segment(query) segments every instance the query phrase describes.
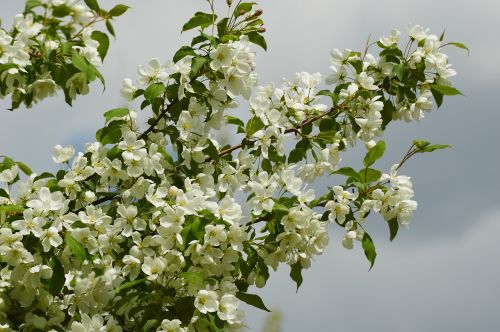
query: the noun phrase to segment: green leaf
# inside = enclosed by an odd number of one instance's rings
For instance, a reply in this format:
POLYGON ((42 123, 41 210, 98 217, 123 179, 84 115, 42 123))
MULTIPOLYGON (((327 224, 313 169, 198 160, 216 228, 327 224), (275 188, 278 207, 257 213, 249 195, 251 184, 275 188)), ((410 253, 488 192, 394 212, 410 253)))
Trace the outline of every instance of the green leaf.
POLYGON ((348 61, 355 70, 357 74, 360 74, 363 70, 363 62, 360 60, 350 60, 348 61))
POLYGON ((165 92, 166 88, 164 84, 162 83, 156 83, 151 85, 146 89, 144 93, 144 97, 149 101, 152 102, 155 98, 159 97, 165 92))
POLYGON ((205 57, 197 56, 192 59, 192 60, 190 76, 192 78, 196 77, 199 73, 202 68, 208 60, 205 57))
POLYGON ((264 124, 259 117, 255 116, 248 121, 246 125, 246 129, 245 129, 247 137, 250 137, 255 133, 261 129, 264 128, 264 124))
POLYGON ((174 54, 173 61, 176 63, 183 58, 190 55, 192 56, 196 56, 197 55, 194 51, 192 47, 187 46, 183 46, 174 54))
POLYGON ((124 290, 128 289, 140 284, 144 283, 147 279, 148 278, 144 278, 140 279, 135 279, 135 280, 123 283, 117 288, 116 287, 115 293, 118 294, 124 290))
POLYGON ((393 104, 390 100, 385 100, 383 110, 381 111, 382 119, 382 129, 385 129, 388 124, 393 120, 393 115, 396 111, 396 110, 393 104))
POLYGON ((242 129, 245 125, 244 122, 240 119, 232 116, 226 115, 225 118, 225 122, 228 124, 237 125, 235 126, 242 127, 242 129))
POLYGON ((359 171, 360 176, 361 174, 362 180, 361 182, 365 183, 369 183, 374 182, 379 180, 381 176, 381 172, 378 170, 370 168, 366 168, 359 171))
POLYGON ((108 144, 114 144, 119 142, 119 141, 122 137, 121 127, 125 124, 125 122, 121 120, 116 120, 118 121, 113 121, 111 122, 105 127, 99 130, 96 134, 96 139, 105 145, 108 144))
POLYGON ((70 247, 71 251, 76 258, 82 262, 86 259, 87 255, 87 253, 85 249, 73 236, 68 233, 66 233, 65 238, 65 243, 70 247))
POLYGON ((91 38, 99 42, 99 46, 97 49, 98 53, 102 60, 104 60, 107 54, 109 47, 110 43, 108 35, 102 32, 98 31, 94 31, 91 35, 91 38))
POLYGON ((235 12, 235 16, 237 17, 242 15, 252 10, 253 5, 257 4, 255 3, 257 2, 242 2, 236 7, 235 12))
POLYGON ((9 194, 7 193, 5 189, 1 188, 0 189, 0 197, 9 198, 10 198, 9 194))
POLYGON ((265 50, 267 51, 267 43, 264 37, 259 33, 255 31, 253 31, 247 34, 250 42, 251 42, 261 47, 265 50))
POLYGON ((13 213, 23 212, 24 210, 25 209, 21 206, 17 205, 0 205, 0 212, 13 213))
POLYGON ((301 262, 294 263, 296 264, 291 265, 290 278, 291 276, 292 280, 296 282, 297 289, 295 290, 299 291, 298 290, 301 285, 303 281, 302 273, 302 267, 300 263, 301 262))
POLYGON ((265 305, 261 298, 258 295, 241 292, 237 292, 236 295, 237 298, 244 302, 257 308, 261 309, 265 311, 270 312, 270 311, 265 305))
POLYGON ((304 158, 306 155, 307 150, 305 149, 300 148, 296 148, 292 150, 291 151, 288 157, 288 162, 289 164, 293 163, 297 163, 304 159, 304 158))
POLYGON ((99 11, 100 8, 99 7, 97 0, 84 0, 88 7, 93 10, 95 11, 99 11))
POLYGON ((180 320, 185 324, 189 323, 192 317, 195 310, 194 301, 194 297, 181 297, 176 301, 174 306, 176 313, 176 317, 180 320))
POLYGON ((90 64, 88 62, 85 58, 76 51, 74 51, 72 57, 72 61, 73 65, 83 73, 85 74, 89 82, 94 80, 96 76, 95 72, 95 68, 90 64))
POLYGON ((275 220, 280 221, 284 216, 288 215, 290 208, 280 203, 276 202, 273 206, 272 212, 275 220))
POLYGON ((193 272, 182 272, 184 273, 180 273, 179 276, 185 279, 191 284, 193 284, 199 287, 203 287, 204 284, 204 280, 199 273, 193 272))
POLYGON ((34 8, 42 5, 42 4, 40 0, 28 0, 27 2, 26 0, 25 11, 26 12, 27 12, 34 8))
POLYGON ((54 175, 51 173, 47 172, 43 172, 43 173, 35 177, 34 182, 35 182, 42 179, 50 178, 54 178, 54 175))
POLYGON ((217 24, 217 26, 218 36, 222 38, 222 37, 226 35, 227 31, 227 27, 229 19, 230 18, 226 18, 228 17, 221 19, 217 24))
POLYGON ((4 159, 1 165, 3 166, 3 169, 8 169, 12 168, 15 164, 16 163, 12 159, 8 157, 4 157, 4 159))
POLYGON ((0 64, 0 73, 9 69, 16 68, 20 67, 16 64, 8 63, 6 64, 0 64))
POLYGON ((451 145, 435 144, 434 145, 430 145, 418 150, 419 153, 425 153, 443 149, 452 148, 452 146, 451 145))
POLYGON ((116 37, 114 28, 110 20, 106 20, 106 23, 105 24, 108 31, 113 37, 116 37))
POLYGON ((385 152, 386 146, 385 142, 381 140, 373 147, 369 150, 365 156, 363 163, 364 163, 365 167, 368 167, 374 163, 383 156, 384 152, 385 152))
POLYGON ((423 149, 431 144, 430 142, 423 140, 413 140, 413 144, 419 149, 423 149))
POLYGON ((442 105, 443 101, 443 94, 436 90, 431 89, 431 92, 436 102, 438 108, 442 105))
POLYGON ((431 91, 436 91, 441 94, 444 95, 452 96, 455 95, 464 95, 458 90, 450 86, 443 85, 439 85, 435 84, 437 85, 431 85, 431 91))
POLYGON ((402 64, 398 64, 393 68, 393 72, 398 78, 401 82, 405 80, 405 79, 408 75, 410 71, 410 69, 408 65, 404 63, 400 63, 402 64))
POLYGON ((49 292, 50 294, 55 296, 59 294, 64 286, 65 280, 65 273, 64 269, 62 265, 57 257, 53 257, 51 263, 52 261, 52 276, 49 283, 49 292))
POLYGON ((449 42, 446 44, 442 46, 450 45, 454 46, 458 48, 463 49, 467 51, 467 55, 471 54, 470 53, 470 51, 468 47, 462 43, 456 42, 449 42))
POLYGON ((207 27, 216 21, 217 16, 213 14, 204 13, 200 12, 197 12, 188 22, 183 25, 182 32, 193 29, 199 27, 203 29, 207 27))
POLYGON ((360 182, 362 182, 362 180, 360 174, 350 167, 343 167, 332 173, 334 174, 338 174, 353 178, 354 179, 360 182))
POLYGON ((22 172, 28 176, 29 176, 33 173, 31 169, 25 164, 21 162, 16 162, 17 165, 22 172))
POLYGON ((362 245, 366 257, 370 263, 370 271, 373 266, 376 258, 376 252, 375 247, 371 238, 368 234, 369 233, 365 233, 362 240, 362 245))
POLYGON ((108 111, 104 113, 104 116, 106 120, 106 122, 108 122, 115 118, 121 118, 128 115, 129 113, 129 109, 125 108, 117 108, 108 111))
POLYGON ((393 241, 397 234, 399 229, 399 224, 396 217, 392 219, 387 221, 389 227, 390 233, 390 241, 393 241))
POLYGON ((146 332, 154 331, 156 327, 158 324, 158 320, 156 319, 149 319, 146 323, 143 328, 143 331, 146 332))
POLYGON ((122 4, 118 4, 109 11, 109 14, 114 17, 117 17, 122 15, 131 7, 122 4))
POLYGON ((57 6, 53 8, 52 15, 59 18, 67 16, 71 14, 71 8, 68 6, 64 4, 63 5, 57 6))
POLYGON ((319 127, 320 132, 326 132, 334 130, 335 123, 336 123, 334 119, 328 117, 324 117, 320 122, 319 127))

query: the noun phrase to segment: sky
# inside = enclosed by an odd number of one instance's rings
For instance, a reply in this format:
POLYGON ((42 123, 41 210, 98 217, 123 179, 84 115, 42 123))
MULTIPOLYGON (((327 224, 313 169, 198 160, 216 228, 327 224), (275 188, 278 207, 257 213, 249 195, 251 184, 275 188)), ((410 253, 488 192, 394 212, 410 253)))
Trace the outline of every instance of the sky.
MULTIPOLYGON (((374 39, 387 34, 393 27, 405 32, 410 23, 424 25, 437 35, 446 29, 446 40, 463 42, 471 49, 470 56, 458 49, 446 49, 454 68, 459 73, 454 81, 465 96, 446 99, 443 107, 430 113, 419 123, 395 123, 386 132, 387 152, 378 167, 388 170, 407 150, 413 139, 425 139, 434 143, 451 144, 453 149, 418 156, 405 165, 401 172, 412 177, 419 207, 409 229, 401 231, 392 243, 383 220, 373 218, 368 226, 377 247, 377 261, 371 272, 359 246, 352 251, 346 251, 340 244, 342 229, 332 228, 329 248, 304 274, 304 283, 297 293, 285 266, 272 276, 265 289, 257 290, 268 306, 281 311, 283 316, 283 331, 335 331, 344 332, 365 330, 394 332, 433 331, 497 331, 500 324, 500 253, 498 237, 500 230, 500 181, 497 173, 500 165, 498 88, 500 43, 500 2, 493 0, 462 1, 400 0, 381 1, 291 0, 261 0, 267 30, 268 52, 256 49, 260 84, 280 81, 298 71, 327 73, 330 50, 336 47, 362 50, 369 35, 374 39)), ((166 61, 191 35, 180 35, 180 27, 197 11, 206 9, 205 0, 124 0, 132 9, 116 22, 117 39, 113 41, 102 71, 107 81, 106 91, 94 82, 90 96, 79 97, 71 109, 59 97, 44 101, 29 110, 7 111, 8 101, 0 101, 0 153, 28 163, 37 172, 56 169, 51 160, 52 147, 57 144, 83 146, 103 123, 101 114, 110 109, 128 105, 120 98, 119 90, 123 77, 136 78, 136 67, 154 56, 166 61)), ((4 28, 12 23, 13 16, 22 10, 23 0, 1 0, 0 14, 4 28)), ((259 331, 266 317, 265 313, 248 307, 246 323, 251 331, 259 331)), ((343 155, 343 165, 361 166, 360 151, 343 155)), ((111 7, 117 1, 101 1, 102 5, 111 7)))

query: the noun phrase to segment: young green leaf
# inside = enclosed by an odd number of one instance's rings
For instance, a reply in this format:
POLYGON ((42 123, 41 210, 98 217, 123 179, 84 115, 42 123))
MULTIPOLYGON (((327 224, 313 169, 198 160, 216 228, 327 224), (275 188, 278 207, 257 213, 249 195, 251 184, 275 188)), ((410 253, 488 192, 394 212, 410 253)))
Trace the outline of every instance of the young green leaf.
POLYGON ((95 11, 99 11, 100 8, 99 7, 97 0, 84 0, 84 1, 89 8, 95 11))
POLYGON ((254 116, 247 122, 246 126, 246 130, 247 137, 250 137, 256 132, 264 127, 264 124, 259 117, 254 116))
POLYGON ((394 65, 393 71, 394 73, 398 78, 401 82, 405 80, 409 73, 409 68, 407 64, 402 63, 395 66, 394 65))
POLYGON ((117 17, 122 15, 131 7, 122 4, 118 4, 109 11, 109 14, 113 17, 117 17))
POLYGON ((434 151, 443 149, 452 148, 452 146, 448 145, 439 144, 435 144, 433 145, 429 145, 423 148, 418 150, 419 153, 433 152, 434 151))
POLYGON ((96 133, 96 139, 105 145, 108 144, 113 144, 118 143, 122 136, 122 133, 121 128, 124 124, 125 122, 121 120, 116 120, 118 121, 113 121, 111 122, 105 127, 100 130, 96 133))
POLYGON ((128 115, 129 113, 129 109, 127 108, 117 108, 108 111, 104 113, 104 116, 106 120, 107 123, 115 118, 121 118, 128 115))
POLYGON ((239 127, 243 127, 245 126, 243 121, 241 119, 231 116, 227 115, 223 118, 225 118, 225 123, 235 125, 239 127))
POLYGON ((155 331, 157 326, 158 326, 158 320, 156 319, 150 319, 144 324, 143 328, 143 332, 146 332, 155 331))
POLYGON ((110 20, 106 20, 106 23, 105 24, 108 31, 113 37, 116 37, 114 28, 110 20))
POLYGON ((68 233, 66 233, 65 238, 65 243, 70 247, 71 251, 76 258, 82 262, 86 259, 87 253, 85 249, 73 236, 68 233))
POLYGON ((155 98, 159 97, 165 92, 166 88, 164 84, 162 83, 156 83, 151 85, 146 89, 144 93, 144 97, 149 101, 152 102, 155 98))
POLYGON ((94 67, 90 64, 88 62, 84 57, 77 52, 75 50, 72 55, 72 61, 73 65, 83 73, 85 74, 89 82, 94 80, 96 78, 95 67, 94 67))
POLYGON ((199 73, 200 71, 207 62, 208 61, 207 58, 199 56, 197 56, 192 59, 192 60, 190 76, 192 78, 196 77, 199 73))
POLYGON ((353 178, 354 179, 357 181, 362 182, 362 179, 359 173, 354 170, 353 168, 349 167, 345 167, 341 168, 332 173, 333 174, 338 174, 353 178))
POLYGON ((23 210, 25 209, 21 206, 17 205, 10 204, 12 205, 0 205, 0 212, 13 213, 17 213, 25 211, 23 210))
POLYGON ((189 55, 194 56, 198 55, 194 52, 194 51, 192 47, 187 46, 183 46, 174 54, 173 61, 176 63, 183 58, 189 55))
POLYGON ((204 280, 200 274, 195 272, 182 272, 184 273, 180 273, 179 276, 185 279, 191 284, 195 285, 201 288, 202 288, 204 284, 204 280))
POLYGON ((135 279, 135 280, 123 283, 117 288, 116 287, 115 293, 118 294, 124 290, 129 289, 133 287, 143 283, 148 279, 144 278, 140 278, 142 279, 135 279))
POLYGON ((200 12, 197 12, 188 22, 183 25, 182 32, 193 29, 199 27, 203 29, 214 23, 216 20, 217 16, 213 14, 204 13, 200 12))
POLYGON ((235 12, 235 16, 237 17, 249 12, 256 3, 257 2, 242 2, 236 7, 235 12))
POLYGON ((363 162, 364 162, 365 167, 368 167, 375 163, 376 161, 382 157, 385 151, 386 147, 386 146, 385 142, 381 140, 366 153, 365 157, 363 162))
POLYGON ((464 95, 460 91, 453 87, 444 85, 440 85, 436 84, 437 85, 431 85, 431 91, 436 91, 441 94, 444 95, 452 96, 455 95, 464 95))
POLYGON ((469 49, 465 44, 457 42, 448 42, 448 43, 440 47, 442 47, 447 45, 451 45, 456 47, 467 51, 467 55, 471 54, 469 49))
POLYGON ((17 165, 25 175, 30 176, 32 174, 32 170, 25 164, 21 162, 16 162, 17 165))

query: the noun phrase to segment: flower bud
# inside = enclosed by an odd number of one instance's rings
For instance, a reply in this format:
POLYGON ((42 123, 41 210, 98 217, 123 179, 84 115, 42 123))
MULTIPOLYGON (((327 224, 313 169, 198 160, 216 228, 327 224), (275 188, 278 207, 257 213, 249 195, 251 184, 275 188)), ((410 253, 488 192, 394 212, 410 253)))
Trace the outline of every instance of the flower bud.
POLYGON ((375 146, 376 144, 377 143, 373 140, 371 140, 365 143, 365 145, 366 149, 369 150, 375 146))
POLYGON ((84 199, 87 203, 91 203, 95 201, 96 199, 96 194, 91 191, 86 191, 84 194, 84 199))
POLYGON ((233 0, 226 0, 226 2, 229 7, 232 6, 233 0))
POLYGON ((258 275, 255 280, 255 283, 256 287, 261 288, 265 287, 266 283, 266 280, 264 276, 260 275, 258 275))
POLYGON ((263 14, 263 10, 261 9, 257 9, 252 16, 253 18, 261 16, 263 14))
POLYGON ((256 277, 256 275, 254 271, 250 272, 250 273, 247 278, 247 282, 249 285, 253 285, 255 281, 256 277))

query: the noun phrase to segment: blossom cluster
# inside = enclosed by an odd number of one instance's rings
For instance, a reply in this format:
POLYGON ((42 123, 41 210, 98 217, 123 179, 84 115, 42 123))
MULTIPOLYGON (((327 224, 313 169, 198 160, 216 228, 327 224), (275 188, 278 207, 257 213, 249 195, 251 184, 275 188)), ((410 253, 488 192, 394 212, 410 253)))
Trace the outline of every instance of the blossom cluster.
MULTIPOLYGON (((410 27, 410 42, 418 45, 414 51, 405 55, 397 46, 398 32, 379 40, 380 56, 334 50, 326 88, 321 91, 322 74, 301 72, 279 85, 257 86, 255 54, 249 44, 264 46, 259 10, 253 10, 254 3, 241 3, 234 7, 232 15, 217 22, 215 13, 197 13, 182 29, 201 29, 190 46, 183 46, 169 63, 154 59, 139 68, 137 82, 126 78, 121 93, 128 100, 142 100, 140 108, 152 110, 146 131, 141 131, 136 110, 118 107, 103 114, 107 124, 96 133, 96 141, 86 145, 84 151, 76 153, 73 147, 54 146, 53 160, 62 166, 58 173, 33 174, 25 164, 4 157, 0 170, 0 262, 0 325, 4 330, 91 331, 235 331, 244 328, 242 301, 267 311, 262 299, 248 291, 253 286, 264 287, 272 269, 286 263, 298 288, 302 282, 302 270, 311 267, 315 257, 323 253, 329 243, 328 226, 338 224, 345 234, 342 244, 349 249, 359 240, 372 266, 376 255, 374 244, 363 226, 372 211, 389 222, 392 239, 400 226, 407 226, 416 207, 411 179, 396 172, 414 154, 444 148, 424 141, 415 141, 407 155, 386 174, 371 167, 384 154, 385 142, 378 139, 391 120, 421 118, 399 116, 406 111, 414 114, 417 102, 428 92, 439 101, 453 89, 447 78, 453 75, 444 55, 426 46, 426 38, 436 39, 419 27, 410 27), (341 166, 341 153, 360 139, 366 143, 367 150, 361 171, 341 166), (345 176, 345 183, 329 187, 323 194, 314 184, 330 175, 345 176), (240 144, 225 145, 217 138, 230 125, 235 127, 240 144), (249 111, 246 123, 237 115, 240 98, 248 100, 249 111), (205 30, 216 23, 219 35, 206 35, 205 30), (417 63, 415 52, 424 52, 417 63)), ((90 50, 77 49, 91 58, 90 50)))
POLYGON ((11 95, 12 103, 11 110, 17 109, 23 102, 28 107, 48 97, 55 95, 58 90, 63 90, 66 100, 70 104, 78 94, 84 95, 89 92, 88 84, 98 77, 102 79, 101 74, 97 71, 97 67, 101 66, 109 46, 109 38, 107 34, 94 29, 95 24, 101 21, 107 21, 109 33, 114 34, 113 28, 109 20, 124 13, 128 7, 120 4, 108 12, 101 9, 95 0, 82 3, 77 0, 41 0, 27 2, 24 12, 15 16, 12 30, 8 31, 0 27, 0 99, 11 95))

